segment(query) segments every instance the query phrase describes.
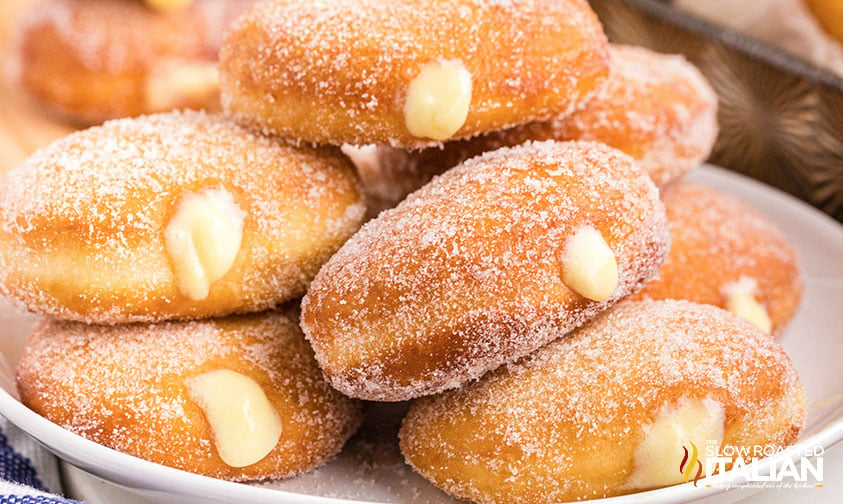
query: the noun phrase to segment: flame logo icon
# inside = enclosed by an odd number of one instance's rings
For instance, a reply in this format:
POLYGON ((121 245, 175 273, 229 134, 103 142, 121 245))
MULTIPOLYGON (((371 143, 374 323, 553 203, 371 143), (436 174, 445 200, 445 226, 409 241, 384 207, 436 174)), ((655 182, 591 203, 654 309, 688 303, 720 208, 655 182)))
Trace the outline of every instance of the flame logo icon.
POLYGON ((684 455, 679 468, 686 484, 690 480, 696 466, 696 474, 693 478, 694 485, 696 488, 698 480, 701 478, 703 471, 702 464, 699 458, 699 454, 697 446, 691 441, 689 441, 692 448, 693 449, 689 452, 688 448, 683 445, 684 455))

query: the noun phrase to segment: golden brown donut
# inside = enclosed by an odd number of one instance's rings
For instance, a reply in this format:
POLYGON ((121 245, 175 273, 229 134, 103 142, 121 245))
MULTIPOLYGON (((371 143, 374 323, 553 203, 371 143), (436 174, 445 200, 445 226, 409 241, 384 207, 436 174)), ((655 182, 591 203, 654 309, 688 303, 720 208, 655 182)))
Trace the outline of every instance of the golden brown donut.
POLYGON ((646 284, 634 297, 638 299, 681 299, 710 304, 727 309, 745 317, 769 334, 779 334, 797 310, 802 292, 796 253, 783 233, 770 221, 733 197, 702 185, 680 182, 664 190, 663 196, 671 231, 672 245, 668 256, 656 277, 646 284))
POLYGON ((463 0, 448 2, 433 0, 354 0, 342 2, 309 2, 302 0, 269 0, 258 5, 238 21, 227 36, 220 53, 221 87, 224 108, 242 123, 271 133, 308 142, 340 144, 388 143, 403 146, 419 147, 450 138, 460 138, 533 120, 544 119, 571 109, 589 96, 608 71, 607 41, 596 16, 584 0, 463 0))
POLYGON ((41 150, 0 180, 0 291, 14 303, 35 312, 66 319, 102 323, 198 318, 262 310, 302 295, 319 268, 360 225, 365 211, 352 166, 337 149, 294 148, 251 134, 226 118, 193 111, 117 120, 66 137, 41 150))
POLYGON ((717 112, 717 95, 700 71, 682 56, 656 53, 645 48, 613 44, 610 50, 611 60, 611 73, 607 83, 589 103, 569 117, 546 123, 546 138, 554 138, 599 141, 621 150, 638 160, 659 187, 679 178, 709 157, 718 133, 717 112))
POLYGON ((699 165, 710 153, 717 135, 717 96, 700 72, 681 56, 656 53, 644 48, 620 45, 610 45, 610 75, 607 81, 583 107, 573 113, 542 122, 536 122, 463 140, 449 141, 442 146, 413 151, 384 146, 346 149, 358 168, 364 188, 375 209, 374 213, 392 206, 437 175, 473 156, 502 147, 517 145, 529 140, 586 140, 603 142, 628 154, 639 161, 660 188, 699 165))
POLYGON ((839 0, 805 0, 805 4, 826 32, 843 44, 843 1, 839 0))
POLYGON ((326 263, 313 281, 302 303, 302 327, 330 384, 349 396, 382 401, 402 400, 446 390, 522 356, 579 325, 638 288, 656 272, 668 249, 668 235, 661 201, 651 180, 629 157, 602 144, 541 142, 495 151, 465 162, 408 197, 402 204, 369 222, 326 263))
POLYGON ((18 368, 18 386, 22 402, 45 418, 92 441, 150 461, 209 476, 233 480, 250 480, 288 477, 311 469, 336 454, 362 421, 361 404, 332 390, 321 376, 313 355, 299 328, 295 314, 290 310, 202 321, 102 326, 44 319, 35 327, 18 368))
POLYGON ((45 0, 32 5, 14 28, 10 52, 9 74, 23 92, 52 111, 80 124, 94 124, 110 119, 181 108, 218 109, 219 85, 216 61, 223 34, 229 25, 256 0, 196 0, 186 8, 163 11, 154 9, 139 0, 45 0))
POLYGON ((746 321, 715 307, 680 301, 622 302, 570 335, 557 340, 512 365, 501 368, 460 389, 415 401, 400 430, 400 446, 407 460, 421 475, 456 498, 481 503, 537 503, 564 502, 624 494, 688 481, 680 469, 685 453, 693 454, 692 442, 698 449, 698 462, 688 472, 692 481, 700 468, 705 471, 708 442, 720 442, 722 446, 777 449, 798 439, 806 417, 806 393, 788 357, 778 345, 746 321))

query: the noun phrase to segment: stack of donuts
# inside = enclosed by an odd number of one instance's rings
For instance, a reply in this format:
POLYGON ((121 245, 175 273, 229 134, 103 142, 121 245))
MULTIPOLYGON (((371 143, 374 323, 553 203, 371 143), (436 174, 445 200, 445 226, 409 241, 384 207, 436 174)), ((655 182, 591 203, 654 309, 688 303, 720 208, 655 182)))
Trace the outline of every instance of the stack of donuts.
POLYGON ((776 226, 725 194, 680 179, 707 158, 716 136, 716 96, 697 70, 681 57, 609 44, 594 13, 582 0, 351 0, 340 2, 265 0, 236 21, 222 44, 219 65, 223 115, 177 112, 112 121, 67 137, 36 153, 0 184, 0 289, 12 303, 45 316, 33 332, 18 370, 20 397, 31 409, 74 432, 127 453, 192 472, 237 480, 287 477, 309 469, 333 456, 361 422, 361 401, 413 401, 399 434, 404 459, 422 476, 456 498, 477 502, 553 502, 613 496, 689 481, 679 467, 690 446, 784 446, 798 439, 807 413, 805 391, 789 359, 775 340, 794 314, 802 294, 795 253, 776 226))
POLYGON ((117 120, 72 134, 40 151, 6 176, 0 189, 2 219, 0 265, 3 292, 15 303, 46 316, 36 325, 19 367, 19 390, 23 403, 56 423, 107 446, 160 463, 216 477, 238 480, 286 477, 308 470, 337 453, 362 420, 361 404, 328 387, 298 325, 298 306, 284 304, 302 295, 322 263, 360 226, 365 210, 352 167, 337 149, 290 147, 250 133, 225 118, 195 111, 117 120))

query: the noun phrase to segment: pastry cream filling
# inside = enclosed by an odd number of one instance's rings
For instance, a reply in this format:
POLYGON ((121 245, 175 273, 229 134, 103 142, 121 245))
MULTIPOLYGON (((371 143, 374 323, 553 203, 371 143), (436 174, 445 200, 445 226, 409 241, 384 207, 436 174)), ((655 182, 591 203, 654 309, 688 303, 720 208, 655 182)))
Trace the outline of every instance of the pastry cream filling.
POLYGON ((236 206, 231 194, 221 189, 213 189, 184 195, 164 231, 166 249, 181 292, 193 300, 201 300, 206 298, 213 283, 223 277, 233 264, 241 245, 245 213, 236 206))
POLYGON ((207 62, 191 62, 176 60, 162 63, 156 66, 147 77, 145 85, 145 94, 146 104, 149 109, 157 111, 164 111, 192 104, 209 99, 219 92, 219 74, 215 63, 207 62))
POLYGON ((612 296, 618 284, 618 268, 614 254, 600 232, 593 227, 585 225, 577 229, 574 234, 567 239, 562 256, 562 275, 563 281, 569 288, 582 296, 595 301, 604 301, 612 296))
POLYGON ((643 431, 643 438, 634 450, 634 464, 633 471, 626 484, 627 488, 643 489, 665 486, 687 481, 693 481, 701 467, 704 477, 706 469, 706 446, 710 444, 722 444, 725 426, 725 412, 721 403, 708 398, 702 399, 691 399, 682 397, 676 404, 666 406, 650 425, 646 426, 643 431), (685 449, 689 450, 684 471, 680 470, 685 454, 685 449), (697 460, 692 457, 696 450, 697 460))
POLYGON ((410 133, 417 137, 444 140, 454 135, 465 123, 468 113, 472 92, 472 75, 459 60, 442 60, 429 63, 423 68, 410 84, 404 108, 405 125, 410 133))
POLYGON ((210 426, 214 442, 221 459, 228 465, 234 467, 244 467, 258 462, 271 452, 280 438, 282 427, 279 415, 270 403, 261 387, 252 379, 242 374, 230 370, 220 369, 189 378, 186 382, 190 398, 201 407, 210 426))
POLYGON ((172 12, 183 9, 190 5, 193 0, 145 0, 145 3, 152 8, 162 12, 172 12))
POLYGON ((725 308, 729 311, 747 320, 758 327, 767 334, 771 334, 772 330, 772 322, 766 309, 757 299, 758 289, 757 280, 748 277, 742 276, 738 281, 725 284, 721 289, 722 294, 726 297, 725 308))

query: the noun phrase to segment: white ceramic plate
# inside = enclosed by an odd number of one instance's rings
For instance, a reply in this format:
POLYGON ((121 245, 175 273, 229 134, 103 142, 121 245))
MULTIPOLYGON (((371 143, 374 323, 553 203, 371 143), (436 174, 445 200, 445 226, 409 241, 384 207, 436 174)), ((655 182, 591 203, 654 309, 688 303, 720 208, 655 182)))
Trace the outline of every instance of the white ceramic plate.
MULTIPOLYGON (((246 485, 211 479, 144 461, 98 445, 73 434, 40 417, 18 402, 14 384, 14 372, 32 320, 32 316, 19 314, 3 303, 0 308, 0 413, 70 464, 149 501, 198 503, 215 502, 294 503, 403 502, 455 502, 416 475, 402 463, 394 437, 402 406, 380 406, 374 416, 337 459, 317 470, 291 480, 246 485)), ((811 406, 805 432, 800 442, 791 449, 766 459, 764 467, 795 457, 806 448, 818 445, 827 448, 843 438, 843 363, 843 333, 839 319, 843 301, 843 227, 819 212, 792 198, 761 184, 720 169, 707 167, 691 175, 691 179, 732 193, 779 224, 797 248, 805 285, 805 293, 800 311, 781 339, 805 385, 811 406)), ((653 491, 591 502, 609 504, 648 502, 665 504, 700 500, 725 502, 747 497, 747 492, 723 492, 717 483, 730 476, 734 482, 743 481, 746 473, 720 475, 705 481, 713 483, 713 488, 695 487, 690 483, 653 491)))

